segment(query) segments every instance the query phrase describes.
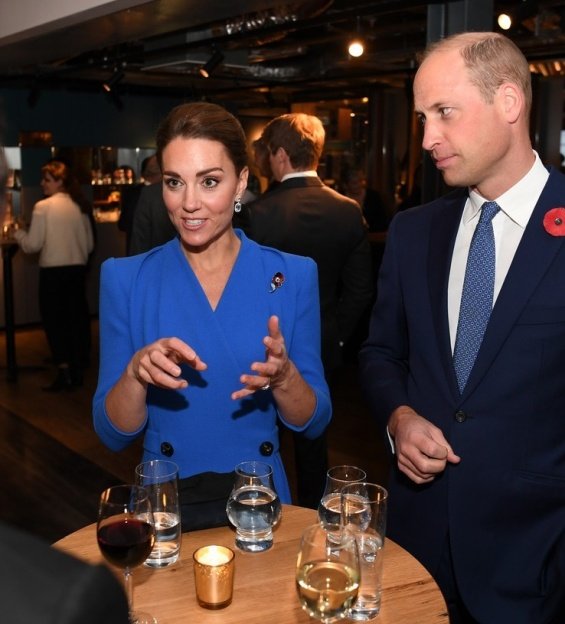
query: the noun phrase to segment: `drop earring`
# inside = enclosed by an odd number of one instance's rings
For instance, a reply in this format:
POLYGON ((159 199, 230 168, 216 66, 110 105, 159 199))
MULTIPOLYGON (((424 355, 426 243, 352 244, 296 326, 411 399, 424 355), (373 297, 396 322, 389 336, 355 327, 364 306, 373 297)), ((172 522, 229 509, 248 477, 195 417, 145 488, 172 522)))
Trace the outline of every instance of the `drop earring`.
POLYGON ((241 201, 238 197, 234 203, 234 212, 237 213, 241 212, 242 206, 241 201))

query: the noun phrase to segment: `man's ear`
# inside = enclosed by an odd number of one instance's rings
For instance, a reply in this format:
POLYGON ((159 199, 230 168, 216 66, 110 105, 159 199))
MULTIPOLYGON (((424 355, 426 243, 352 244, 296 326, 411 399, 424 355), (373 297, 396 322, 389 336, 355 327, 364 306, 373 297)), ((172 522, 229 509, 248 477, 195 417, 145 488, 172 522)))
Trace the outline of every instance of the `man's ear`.
POLYGON ((522 91, 515 83, 503 83, 499 88, 499 92, 504 113, 509 123, 515 123, 525 111, 525 99, 522 91))

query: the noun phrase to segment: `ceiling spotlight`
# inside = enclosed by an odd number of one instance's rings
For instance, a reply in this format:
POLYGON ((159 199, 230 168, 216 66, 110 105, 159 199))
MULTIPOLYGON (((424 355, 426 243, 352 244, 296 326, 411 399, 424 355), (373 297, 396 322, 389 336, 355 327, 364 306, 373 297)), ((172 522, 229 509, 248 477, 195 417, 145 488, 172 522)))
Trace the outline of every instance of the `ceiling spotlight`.
POLYGON ((358 58, 364 54, 365 45, 362 35, 361 19, 358 15, 357 17, 356 35, 349 41, 348 46, 348 52, 351 57, 358 58))
POLYGON ((349 42, 348 47, 348 52, 351 57, 357 58, 363 55, 364 51, 364 44, 363 40, 359 38, 355 38, 349 42))
POLYGON ((124 72, 120 70, 116 70, 108 80, 104 82, 102 86, 104 90, 108 93, 110 93, 124 77, 124 72))
POLYGON ((502 13, 498 15, 497 22, 499 27, 503 30, 508 30, 511 28, 512 24, 512 20, 511 16, 505 13, 502 13))
POLYGON ((205 78, 209 78, 215 69, 223 62, 224 56, 220 50, 215 50, 210 58, 199 70, 200 75, 205 78))

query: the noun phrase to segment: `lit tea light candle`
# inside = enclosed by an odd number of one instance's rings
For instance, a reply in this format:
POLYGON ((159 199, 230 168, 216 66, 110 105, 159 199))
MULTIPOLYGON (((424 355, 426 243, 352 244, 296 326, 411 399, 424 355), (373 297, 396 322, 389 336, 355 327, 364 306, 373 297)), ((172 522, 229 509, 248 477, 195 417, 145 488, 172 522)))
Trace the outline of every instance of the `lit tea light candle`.
POLYGON ((234 555, 233 551, 225 547, 212 545, 200 548, 195 554, 195 558, 200 564, 213 566, 222 565, 228 563, 234 555))
POLYGON ((230 548, 216 545, 200 547, 193 553, 196 594, 198 602, 202 607, 210 609, 218 609, 228 606, 232 599, 234 570, 234 553, 230 548))

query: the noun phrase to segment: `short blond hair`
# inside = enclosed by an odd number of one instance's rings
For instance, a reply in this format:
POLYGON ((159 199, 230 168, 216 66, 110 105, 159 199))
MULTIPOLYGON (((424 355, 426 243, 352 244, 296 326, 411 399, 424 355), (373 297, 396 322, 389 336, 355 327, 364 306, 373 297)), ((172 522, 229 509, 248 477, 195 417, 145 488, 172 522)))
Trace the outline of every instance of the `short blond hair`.
POLYGON ((470 74, 471 81, 479 90, 485 102, 491 104, 498 88, 506 82, 510 82, 518 86, 523 93, 526 105, 526 116, 530 114, 532 103, 532 94, 531 75, 528 62, 524 55, 514 42, 505 36, 494 32, 467 32, 453 35, 430 44, 421 56, 421 62, 436 52, 447 50, 458 49, 470 74))

